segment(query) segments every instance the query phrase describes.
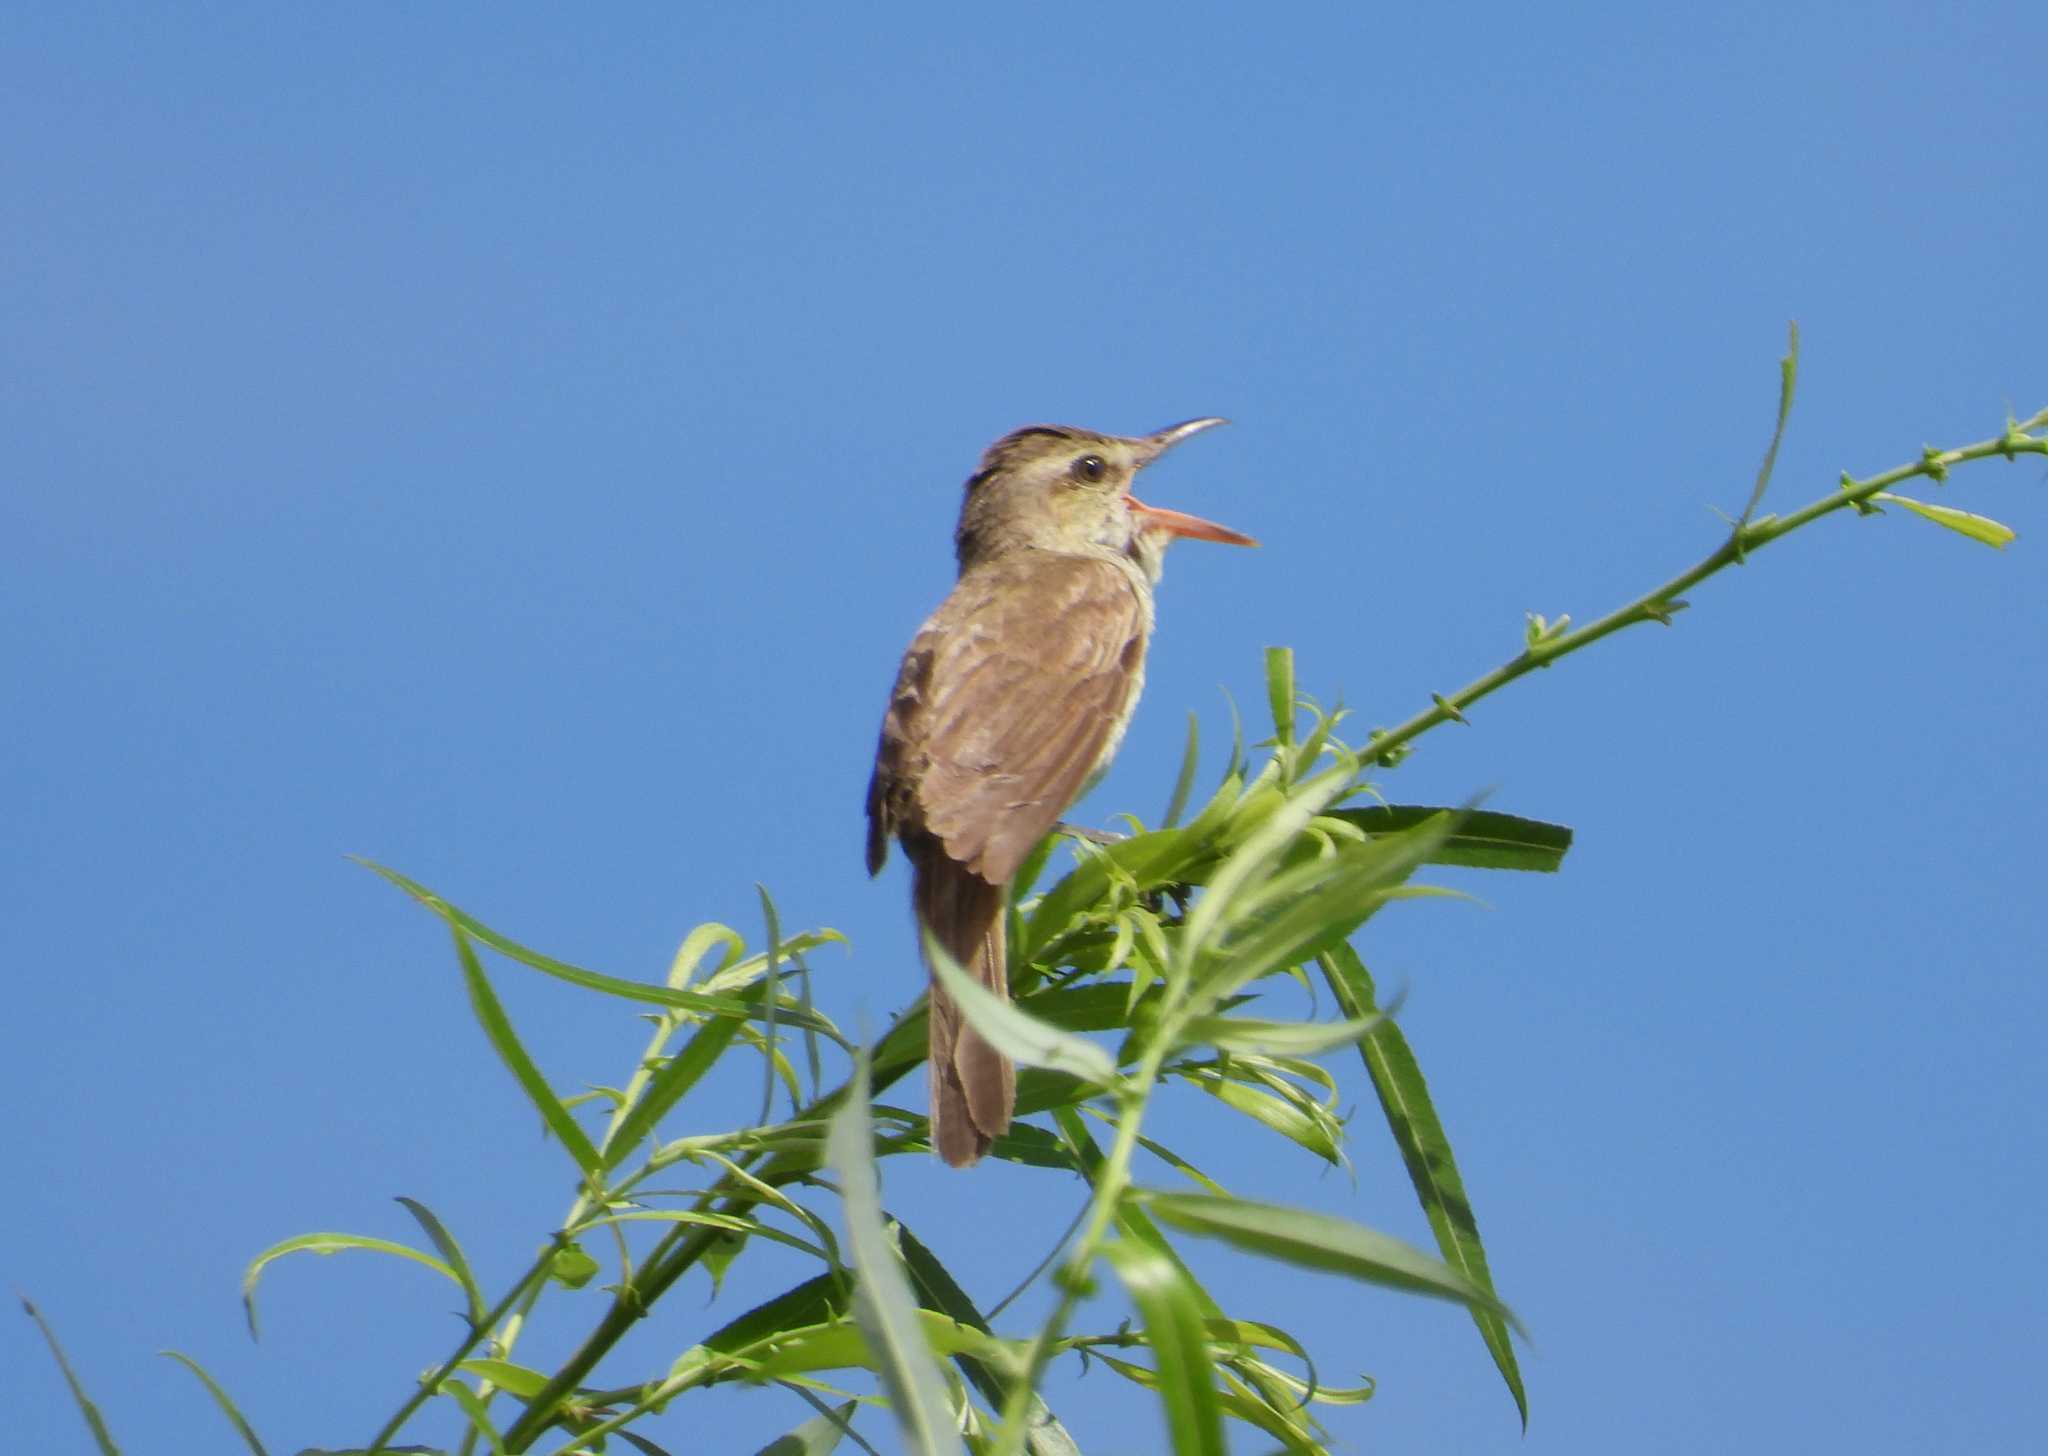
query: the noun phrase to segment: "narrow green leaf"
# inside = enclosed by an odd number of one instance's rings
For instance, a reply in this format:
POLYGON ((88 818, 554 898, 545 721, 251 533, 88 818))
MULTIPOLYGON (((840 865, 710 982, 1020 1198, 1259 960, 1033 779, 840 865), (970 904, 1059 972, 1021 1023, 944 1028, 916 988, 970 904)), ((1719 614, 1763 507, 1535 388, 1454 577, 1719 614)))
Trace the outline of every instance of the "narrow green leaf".
POLYGON ((1780 391, 1775 428, 1769 445, 1759 468, 1752 493, 1737 523, 1737 531, 1747 524, 1766 493, 1789 417, 1795 390, 1799 348, 1798 324, 1794 321, 1788 325, 1788 351, 1780 360, 1780 391))
MULTIPOLYGON (((465 1434, 466 1438, 477 1432, 481 1432, 493 1456, 506 1456, 503 1435, 490 1418, 488 1404, 471 1388, 459 1380, 443 1379, 436 1388, 435 1393, 454 1402, 460 1408, 473 1429, 465 1434)), ((387 1452, 394 1448, 385 1447, 387 1452)))
POLYGON ((724 954, 716 970, 722 970, 731 965, 744 950, 744 940, 737 931, 720 923, 708 922, 692 929, 682 942, 672 962, 668 978, 668 986, 679 990, 685 988, 695 975, 697 968, 714 946, 724 946, 724 954))
POLYGON ((1241 779, 1246 765, 1242 720, 1233 700, 1226 691, 1225 696, 1232 723, 1232 744, 1230 756, 1226 764, 1223 780, 1226 784, 1233 779, 1241 779))
MULTIPOLYGON (((783 948, 789 956, 796 973, 798 989, 798 1005, 803 1018, 798 1023, 803 1035, 807 1069, 813 1098, 822 1091, 823 1075, 822 1059, 815 1024, 822 1020, 816 1012, 810 970, 802 947, 786 943, 783 948)), ((790 1093, 793 1105, 800 1105, 803 1100, 793 1086, 790 1093)))
POLYGON ((1246 837, 1210 878, 1208 890, 1189 913, 1179 947, 1184 962, 1203 951, 1218 931, 1226 911, 1237 894, 1271 875, 1282 852, 1307 823, 1349 789, 1356 766, 1341 762, 1301 782, 1261 826, 1246 837))
MULTIPOLYGON (((723 1015, 759 1020, 768 1014, 758 1003, 737 997, 693 992, 618 978, 590 971, 544 955, 507 938, 399 872, 360 857, 356 861, 413 897, 417 902, 458 930, 519 964, 583 988, 626 999, 692 1011, 706 1016, 723 1015)), ((806 946, 844 939, 835 931, 822 931, 804 939, 806 946)), ((836 1041, 841 1040, 835 1028, 818 1018, 817 1030, 836 1041)), ((795 1014, 786 1008, 779 1014, 794 1022, 795 1014)))
POLYGON ((1408 892, 1401 885, 1441 842, 1453 823, 1448 818, 1429 822, 1407 832, 1341 848, 1333 854, 1276 878, 1273 888, 1286 894, 1277 910, 1261 903, 1259 916, 1248 926, 1231 926, 1221 947, 1222 967, 1204 983, 1214 993, 1226 993, 1271 970, 1299 964, 1332 945, 1341 943, 1384 904, 1408 892))
MULTIPOLYGON (((907 1273, 921 1307, 940 1313, 983 1332, 990 1333, 986 1320, 935 1254, 902 1222, 897 1222, 897 1244, 907 1273)), ((954 1355, 956 1365, 992 1408, 1001 1411, 1008 1396, 1009 1383, 998 1370, 965 1352, 954 1355)), ((1042 1413, 1049 1420, 1049 1411, 1042 1413)))
POLYGON ((1062 1072, 1038 1068, 1021 1068, 1018 1073, 1016 1116, 1021 1117, 1081 1103, 1100 1094, 1100 1088, 1095 1084, 1062 1072))
POLYGON ((1011 881, 1010 888, 1013 912, 1018 903, 1028 899, 1047 863, 1059 845, 1067 836, 1056 827, 1041 839, 1025 857, 1011 881))
POLYGON ((1325 714, 1311 703, 1306 707, 1316 721, 1308 737, 1302 741, 1296 757, 1297 773, 1301 767, 1313 765, 1321 754, 1325 742, 1329 740, 1336 723, 1344 715, 1339 709, 1325 714))
POLYGON ((1568 827, 1486 810, 1415 806, 1371 806, 1333 809, 1325 815, 1344 821, 1374 836, 1404 831, 1438 814, 1462 815, 1453 829, 1429 857, 1428 862, 1478 868, 1544 872, 1557 872, 1574 836, 1568 827))
POLYGON ((1312 1056, 1356 1043, 1374 1030, 1390 1011, 1333 1022, 1281 1021, 1225 1016, 1202 1016, 1193 1018, 1181 1028, 1180 1044, 1211 1044, 1228 1051, 1270 1055, 1312 1056))
POLYGON ((1113 877, 1126 876, 1142 890, 1171 881, 1198 856, 1205 842, 1193 824, 1184 828, 1153 831, 1107 845, 1093 846, 1080 863, 1041 897, 1029 920, 1029 933, 1022 948, 1025 961, 1035 960, 1055 936, 1068 930, 1080 916, 1104 900, 1113 877))
POLYGON ((816 1275, 744 1312, 706 1338, 701 1347, 717 1355, 739 1355, 797 1329, 831 1321, 846 1312, 850 1292, 843 1274, 835 1272, 816 1275))
POLYGON ((1328 1120, 1296 1101, 1247 1085, 1210 1069, 1195 1069, 1179 1074, 1222 1102, 1334 1165, 1341 1163, 1341 1153, 1334 1128, 1328 1120))
POLYGON ((1290 648, 1282 646, 1265 648, 1265 674, 1268 699, 1277 741, 1282 748, 1291 747, 1295 740, 1295 711, 1296 697, 1293 653, 1290 648))
MULTIPOLYGON (((702 994, 722 996, 733 990, 752 987, 767 974, 767 955, 763 952, 730 961, 702 981, 702 994)), ((828 945, 845 944, 845 936, 828 928, 783 935, 780 950, 781 960, 788 961, 828 945)), ((777 1015, 787 1017, 790 1013, 785 1006, 777 1015)), ((738 1004, 752 1008, 753 1002, 745 1001, 738 1004)))
POLYGON ((488 1358, 474 1358, 461 1361, 457 1368, 463 1372, 476 1375, 508 1393, 523 1399, 529 1399, 541 1393, 548 1383, 548 1377, 540 1371, 505 1360, 488 1358))
MULTIPOLYGON (((959 1324, 988 1334, 987 1321, 933 1253, 901 1221, 897 1223, 897 1241, 905 1266, 922 1308, 943 1314, 959 1324)), ((1032 1456, 1082 1456, 1079 1446, 1036 1392, 1027 1397, 1025 1449, 1032 1456)), ((994 1411, 1005 1409, 1012 1376, 997 1363, 966 1350, 954 1351, 953 1361, 994 1411)))
POLYGON ((850 1431, 852 1414, 858 1402, 849 1400, 807 1421, 761 1448, 756 1456, 828 1456, 838 1445, 843 1435, 850 1431))
POLYGON ((490 1043, 550 1129, 587 1178, 594 1182, 603 1169, 602 1157, 550 1087, 525 1050, 488 981, 465 931, 460 926, 451 927, 473 1010, 490 1043))
POLYGON ((176 1361, 189 1370, 203 1385, 254 1456, 267 1456, 267 1452, 255 1431, 228 1394, 197 1361, 177 1350, 162 1350, 159 1354, 176 1361))
MULTIPOLYGON (((1231 1196, 1226 1188, 1189 1161, 1168 1147, 1141 1133, 1136 1140, 1138 1145, 1209 1192, 1220 1197, 1231 1196)), ((1079 1110, 1110 1126, 1115 1127, 1115 1118, 1100 1108, 1083 1104, 1079 1110)))
POLYGON ((1984 544, 2001 549, 2016 538, 2016 531, 1993 519, 1964 511, 1886 492, 1877 492, 1870 499, 1896 504, 1923 518, 1984 544))
MULTIPOLYGON (((1120 1198, 1116 1203, 1115 1217, 1118 1230, 1127 1238, 1140 1242, 1174 1264, 1181 1274, 1187 1288, 1193 1291, 1205 1318, 1221 1318, 1222 1311, 1148 1214, 1129 1200, 1120 1198)), ((1054 1111, 1053 1116, 1092 1189, 1099 1181, 1105 1159, 1078 1112, 1069 1106, 1054 1111)))
POLYGON ((766 887, 757 881, 756 888, 761 903, 768 939, 766 950, 767 962, 763 983, 766 991, 762 998, 763 1011, 762 1036, 769 1055, 764 1058, 762 1103, 754 1124, 765 1127, 771 1121, 775 1087, 774 1053, 778 1047, 776 1024, 779 1010, 777 963, 780 952, 780 936, 779 919, 766 887))
POLYGON ((608 1137, 603 1152, 603 1166, 608 1170, 615 1168, 631 1154, 642 1139, 652 1134, 659 1119, 668 1113, 690 1091, 719 1058, 742 1024, 738 1018, 718 1017, 709 1021, 650 1079, 638 1099, 608 1137))
MULTIPOLYGON (((1451 1147, 1420 1068, 1399 1025, 1389 1020, 1360 1043, 1360 1052, 1416 1194, 1444 1259, 1480 1290, 1495 1292, 1478 1226, 1451 1147)), ((1353 947, 1342 943, 1319 957, 1319 965, 1340 1009, 1354 1017, 1369 1013, 1376 1003, 1373 982, 1353 947)), ((1505 1321, 1495 1312, 1472 1305, 1470 1315, 1513 1398, 1526 1431, 1528 1399, 1505 1321)))
MULTIPOLYGON (((858 1320, 860 1295, 856 1291, 855 1318, 790 1332, 755 1353, 756 1374, 767 1380, 833 1369, 865 1369, 877 1372, 888 1386, 894 1353, 878 1353, 878 1345, 858 1320)), ((929 1310, 910 1307, 906 1329, 913 1332, 943 1398, 947 1388, 936 1358, 967 1352, 989 1361, 1012 1358, 1014 1352, 997 1338, 929 1310)), ((957 1438, 949 1403, 942 1401, 943 1426, 957 1438)))
POLYGON ((1211 798, 1197 815, 1185 828, 1188 847, 1195 852, 1205 849, 1214 835, 1231 819, 1244 786, 1241 775, 1232 772, 1225 777, 1211 798))
POLYGON ((1208 1349, 1203 1311, 1173 1263, 1141 1243, 1121 1239, 1104 1246, 1103 1253, 1139 1309, 1155 1361, 1159 1392, 1176 1456, 1224 1456, 1227 1451, 1208 1349))
POLYGON ((384 1253, 410 1260, 435 1271, 460 1287, 462 1282, 454 1269, 439 1259, 406 1245, 373 1237, 334 1233, 317 1233, 297 1236, 274 1245, 255 1256, 245 1271, 242 1283, 242 1294, 247 1322, 253 1339, 258 1332, 254 1295, 255 1289, 265 1268, 277 1259, 293 1253, 327 1255, 350 1250, 384 1253))
POLYGON ((902 1266, 883 1224, 873 1149, 868 1066, 864 1057, 857 1057, 849 1095, 832 1121, 828 1139, 828 1161, 839 1180, 847 1243, 856 1273, 854 1312, 883 1382, 906 1447, 915 1456, 958 1456, 964 1449, 954 1419, 945 1380, 933 1356, 902 1266))
POLYGON ((1351 1221, 1317 1211, 1238 1199, 1218 1199, 1208 1195, 1133 1189, 1130 1197, 1165 1223, 1198 1235, 1217 1238, 1247 1251, 1303 1267, 1338 1273, 1368 1283, 1491 1309, 1526 1337, 1526 1332, 1508 1307, 1446 1264, 1401 1241, 1351 1221))
MULTIPOLYGON (((1303 1428, 1308 1425, 1304 1412, 1297 1410, 1284 1415, 1259 1400, 1246 1397, 1236 1389, 1216 1391, 1218 1409, 1234 1418, 1266 1432, 1281 1442, 1288 1456, 1330 1456, 1327 1448, 1307 1435, 1303 1428)), ((1150 1368, 1112 1356, 1099 1349, 1091 1352, 1091 1358, 1130 1382, 1148 1390, 1159 1390, 1158 1374, 1150 1368)), ((1229 1372, 1221 1372, 1227 1380, 1229 1372)))
POLYGON ((473 1329, 480 1329, 487 1317, 487 1308, 477 1281, 461 1247, 435 1214, 421 1202, 399 1195, 396 1199, 407 1210, 426 1233, 464 1293, 467 1301, 467 1317, 473 1329))
POLYGON ((1188 732, 1186 744, 1174 788, 1161 823, 1162 828, 1172 828, 1178 824, 1191 793, 1199 759, 1199 716, 1190 710, 1188 717, 1188 732))
POLYGON ((120 1449, 114 1441, 96 1404, 89 1398, 52 1329, 35 1305, 23 1296, 21 1302, 24 1312, 34 1322, 46 1343, 91 1434, 101 1456, 120 1456, 120 1449))
POLYGON ((931 969, 958 1005, 962 1015, 989 1044, 1021 1064, 1068 1072, 1104 1088, 1117 1086, 1121 1079, 1112 1056, 1097 1044, 1044 1023, 1008 1001, 991 993, 961 967, 927 929, 923 939, 931 969))
POLYGON ((1040 990, 1016 1003, 1046 1025, 1073 1032, 1101 1032, 1124 1029, 1131 1019, 1127 982, 1089 979, 1040 990))

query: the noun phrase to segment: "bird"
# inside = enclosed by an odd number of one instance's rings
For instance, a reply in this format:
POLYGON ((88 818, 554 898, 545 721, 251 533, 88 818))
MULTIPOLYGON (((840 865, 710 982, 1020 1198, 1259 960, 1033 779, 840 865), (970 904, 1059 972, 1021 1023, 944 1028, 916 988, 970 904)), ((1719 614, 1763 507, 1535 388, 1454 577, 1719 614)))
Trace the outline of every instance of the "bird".
MULTIPOLYGON (((894 837, 912 868, 914 919, 946 952, 992 993, 1008 996, 1005 927, 1010 882, 1026 856, 1109 767, 1139 700, 1154 621, 1154 592, 1168 544, 1181 537, 1254 547, 1254 538, 1202 518, 1145 504, 1130 494, 1134 476, 1179 443, 1226 420, 1204 416, 1131 438, 1057 425, 1027 425, 992 444, 967 482, 955 535, 959 574, 951 593, 918 630, 903 657, 883 719, 867 801, 869 873, 880 873, 894 837)), ((930 1143, 954 1167, 972 1166, 1009 1127, 1016 1102, 1012 1061, 974 1032, 928 966, 930 1143)))

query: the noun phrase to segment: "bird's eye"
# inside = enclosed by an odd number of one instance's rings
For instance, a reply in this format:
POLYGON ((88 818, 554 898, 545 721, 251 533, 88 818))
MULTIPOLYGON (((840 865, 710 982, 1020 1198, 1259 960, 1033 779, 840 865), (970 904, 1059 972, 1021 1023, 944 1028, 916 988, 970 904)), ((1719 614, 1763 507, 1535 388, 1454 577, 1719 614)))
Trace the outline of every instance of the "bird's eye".
POLYGON ((1101 456, 1091 454, 1079 458, 1075 463, 1073 469, 1076 476, 1086 481, 1093 482, 1100 482, 1107 472, 1107 465, 1101 456))

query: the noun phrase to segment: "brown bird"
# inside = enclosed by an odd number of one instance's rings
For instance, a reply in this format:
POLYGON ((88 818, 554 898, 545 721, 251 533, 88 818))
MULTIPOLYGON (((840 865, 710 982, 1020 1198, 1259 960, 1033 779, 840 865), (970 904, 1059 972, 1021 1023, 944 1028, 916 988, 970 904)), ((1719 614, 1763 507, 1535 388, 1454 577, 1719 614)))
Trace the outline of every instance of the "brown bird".
MULTIPOLYGON (((1021 428, 990 446, 968 483, 955 537, 960 575, 950 595, 918 631, 903 659, 885 716, 868 796, 868 868, 879 872, 894 834, 912 865, 914 915, 955 959, 989 989, 1006 997, 1005 923, 1009 882, 1028 853, 1110 764, 1139 698, 1164 551, 1175 536, 1254 546, 1252 538, 1200 518, 1143 504, 1129 493, 1135 473, 1192 434, 1226 422, 1210 416, 1130 439, 1056 425, 1021 428)), ((928 1000, 932 1145, 954 1167, 976 1162, 1013 1118, 1016 1080, 1011 1062, 965 1024, 953 999, 933 980, 928 1000)))

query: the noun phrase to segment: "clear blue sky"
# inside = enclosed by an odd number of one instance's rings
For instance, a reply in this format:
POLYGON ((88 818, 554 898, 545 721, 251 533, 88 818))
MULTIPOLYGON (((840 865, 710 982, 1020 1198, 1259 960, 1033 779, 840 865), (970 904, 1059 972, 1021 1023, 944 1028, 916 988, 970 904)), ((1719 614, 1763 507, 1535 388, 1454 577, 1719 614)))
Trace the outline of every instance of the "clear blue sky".
MULTIPOLYGON (((411 1237, 395 1193, 430 1203, 502 1281, 568 1201, 568 1176, 470 1021, 445 935, 344 855, 383 859, 534 945, 616 974, 655 978, 690 925, 719 918, 758 934, 754 881, 852 947, 816 957, 821 997, 845 1020, 877 1027, 918 989, 901 872, 865 879, 859 805, 885 690, 906 637, 947 588, 957 487, 987 440, 1037 419, 1136 433, 1200 413, 1234 418, 1160 468, 1147 496, 1257 533, 1261 552, 1182 546, 1167 573, 1146 700, 1119 767, 1080 817, 1159 811, 1189 709, 1226 740, 1225 692, 1255 710, 1263 645, 1292 643, 1306 690, 1390 724, 1512 653, 1527 609, 1591 617, 1696 559, 1740 502, 1767 437, 1786 320, 1803 327, 1806 371, 1771 505, 1783 507, 2048 404, 2042 321, 2048 12, 2038 5, 1486 8, 1037 7, 1002 17, 929 7, 491 9, 35 5, 0 18, 0 912, 10 997, 0 1028, 5 1281, 43 1305, 130 1452, 221 1451, 234 1439, 164 1345, 207 1361, 277 1449, 361 1442, 458 1329, 430 1275, 359 1255, 279 1266, 252 1347, 235 1296, 243 1262, 273 1240, 319 1228, 411 1237)), ((1361 949, 1391 983, 1459 1150, 1502 1291, 1533 1328, 1528 1438, 1458 1310, 1208 1260, 1225 1303, 1301 1333, 1334 1381, 1376 1375, 1378 1399, 1332 1416, 1347 1451, 2018 1450, 2038 1442, 2048 934, 2042 851, 2048 510, 2039 460, 1965 471, 1947 497, 2020 529, 2001 555, 1902 515, 1835 518, 1704 587, 1673 630, 1637 629, 1484 705, 1385 781, 1394 800, 1491 802, 1578 828, 1566 874, 1474 880, 1489 907, 1413 907, 1376 922, 1361 949)), ((1076 1193, 1045 1174, 893 1162, 887 1193, 990 1299, 1037 1259, 1076 1193)), ((1428 1239, 1368 1098, 1351 1182, 1257 1136, 1209 1152, 1224 1181, 1428 1239)), ((629 1013, 506 969, 502 991, 561 1085, 620 1080, 644 1033, 629 1013)), ((16 1448, 82 1451, 86 1437, 24 1319, 0 1320, 16 1448)), ((650 1434, 686 1449, 752 1450, 803 1415, 785 1395, 742 1391, 650 1434)), ((1091 1453, 1156 1449, 1156 1412, 1101 1371, 1055 1396, 1091 1453)), ((690 1285, 611 1374, 655 1368, 791 1270, 778 1265, 713 1307, 690 1285)))

